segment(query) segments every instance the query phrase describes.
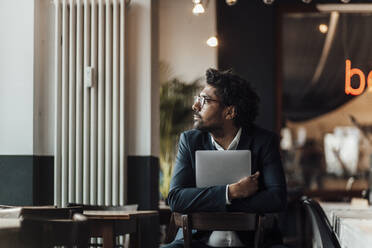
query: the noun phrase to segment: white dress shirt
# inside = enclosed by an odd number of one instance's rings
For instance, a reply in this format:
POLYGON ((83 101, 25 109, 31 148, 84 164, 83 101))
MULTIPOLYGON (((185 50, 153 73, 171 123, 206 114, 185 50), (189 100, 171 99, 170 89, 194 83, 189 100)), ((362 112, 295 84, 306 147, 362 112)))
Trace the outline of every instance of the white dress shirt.
MULTIPOLYGON (((212 247, 244 247, 244 245, 240 240, 236 232, 232 231, 213 231, 210 236, 207 243, 206 244, 212 247)), ((230 144, 227 149, 228 150, 236 150, 238 146, 240 139, 242 131, 242 128, 240 128, 237 133, 235 137, 230 144)), ((217 150, 226 150, 221 146, 214 140, 212 136, 211 135, 211 139, 212 143, 217 150)), ((226 204, 229 205, 231 204, 230 200, 228 196, 228 189, 229 185, 227 185, 226 188, 226 204)))

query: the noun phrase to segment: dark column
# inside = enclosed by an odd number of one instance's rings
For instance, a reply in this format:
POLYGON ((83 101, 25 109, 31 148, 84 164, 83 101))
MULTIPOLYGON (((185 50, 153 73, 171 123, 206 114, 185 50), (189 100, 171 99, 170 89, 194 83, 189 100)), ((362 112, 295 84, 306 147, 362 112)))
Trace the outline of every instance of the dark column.
MULTIPOLYGON (((127 176, 128 180, 128 204, 139 204, 139 210, 157 210, 159 202, 159 162, 158 158, 151 156, 128 156, 128 171, 127 176)), ((159 247, 159 229, 160 229, 158 217, 147 217, 141 220, 141 231, 142 237, 138 237, 141 239, 141 247, 159 247)))
POLYGON ((219 39, 218 58, 218 65, 219 69, 228 69, 232 68, 235 72, 252 83, 256 89, 261 98, 260 113, 256 122, 259 126, 275 131, 276 127, 276 105, 277 101, 275 75, 275 17, 274 6, 267 6, 261 0, 253 1, 238 1, 236 5, 232 6, 228 6, 224 0, 217 0, 217 31, 219 39))

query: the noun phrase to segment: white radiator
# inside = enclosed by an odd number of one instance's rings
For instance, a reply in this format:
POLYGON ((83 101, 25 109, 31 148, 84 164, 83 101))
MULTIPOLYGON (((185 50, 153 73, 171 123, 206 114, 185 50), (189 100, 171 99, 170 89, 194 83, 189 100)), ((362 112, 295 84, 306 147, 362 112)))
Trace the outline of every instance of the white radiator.
POLYGON ((124 110, 125 44, 126 2, 122 0, 55 0, 55 83, 56 87, 55 96, 55 144, 54 203, 58 206, 64 206, 69 202, 104 205, 124 205, 125 189, 124 110))

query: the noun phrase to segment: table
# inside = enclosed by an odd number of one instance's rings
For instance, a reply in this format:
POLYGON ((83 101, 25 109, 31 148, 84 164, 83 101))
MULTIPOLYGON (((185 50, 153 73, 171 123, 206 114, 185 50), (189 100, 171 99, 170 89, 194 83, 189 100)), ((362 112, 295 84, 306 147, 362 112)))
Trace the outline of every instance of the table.
POLYGON ((340 242, 342 247, 349 247, 349 248, 353 247, 362 248, 370 248, 372 243, 372 219, 352 219, 340 219, 340 229, 341 227, 340 234, 340 242))
POLYGON ((370 247, 372 242, 372 206, 356 206, 349 203, 334 203, 320 202, 320 204, 339 239, 340 243, 342 247, 370 247))
POLYGON ((319 202, 320 205, 324 211, 328 219, 332 226, 335 224, 335 217, 338 215, 350 213, 354 211, 355 212, 360 212, 358 211, 367 212, 372 212, 372 207, 368 207, 355 205, 351 205, 350 203, 340 202, 319 202))
POLYGON ((138 219, 142 217, 158 215, 158 211, 133 211, 93 210, 87 210, 82 213, 88 218, 89 222, 89 237, 103 237, 103 248, 113 248, 115 244, 115 237, 119 235, 131 234, 130 243, 130 247, 140 247, 140 241, 137 237, 140 229, 138 219))
POLYGON ((21 217, 17 218, 0 218, 0 247, 10 247, 29 248, 44 247, 67 246, 71 247, 74 245, 82 247, 87 244, 88 240, 87 227, 87 218, 85 217, 75 215, 73 219, 55 219, 25 218, 21 217))

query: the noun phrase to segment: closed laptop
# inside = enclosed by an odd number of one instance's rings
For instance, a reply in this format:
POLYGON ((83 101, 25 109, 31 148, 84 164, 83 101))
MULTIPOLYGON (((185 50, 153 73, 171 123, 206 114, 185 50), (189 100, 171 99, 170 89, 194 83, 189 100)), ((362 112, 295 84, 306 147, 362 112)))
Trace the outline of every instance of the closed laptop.
POLYGON ((225 185, 237 182, 244 177, 251 175, 251 154, 250 150, 226 150, 222 151, 214 150, 203 150, 199 151, 196 151, 196 186, 200 188, 200 187, 204 187, 220 185, 225 185))

